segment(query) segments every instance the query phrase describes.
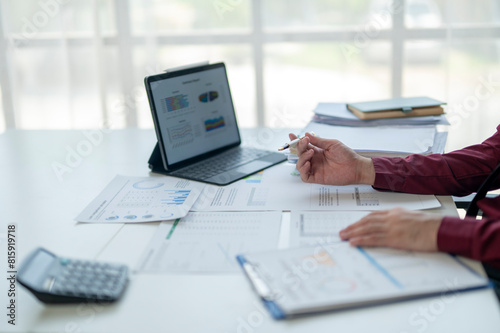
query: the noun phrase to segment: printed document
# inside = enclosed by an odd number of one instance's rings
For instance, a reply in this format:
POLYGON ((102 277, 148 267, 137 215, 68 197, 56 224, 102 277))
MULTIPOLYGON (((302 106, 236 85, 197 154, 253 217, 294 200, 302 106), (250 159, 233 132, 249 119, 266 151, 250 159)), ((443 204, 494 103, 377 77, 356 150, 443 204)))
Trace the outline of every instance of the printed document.
POLYGON ((192 273, 239 272, 239 267, 235 258, 238 253, 252 251, 277 249, 279 238, 281 219, 281 212, 239 212, 197 213, 191 212, 185 217, 179 220, 161 223, 139 262, 137 269, 141 271, 161 273, 192 273))
POLYGON ((402 207, 413 210, 441 207, 439 202, 434 195, 421 195, 378 191, 367 185, 335 186, 304 183, 295 168, 295 164, 283 163, 267 169, 257 174, 224 187, 207 185, 192 209, 194 211, 247 211, 278 210, 282 211, 297 210, 383 210, 398 207, 402 207))
POLYGON ((129 177, 117 175, 106 187, 75 219, 80 222, 117 223, 151 222, 169 220, 182 217, 186 215, 204 188, 205 184, 172 177, 129 177))
POLYGON ((321 211, 291 211, 290 239, 289 246, 294 247, 310 245, 315 245, 334 242, 340 242, 339 231, 356 222, 369 213, 366 211, 333 211, 329 212, 321 211))

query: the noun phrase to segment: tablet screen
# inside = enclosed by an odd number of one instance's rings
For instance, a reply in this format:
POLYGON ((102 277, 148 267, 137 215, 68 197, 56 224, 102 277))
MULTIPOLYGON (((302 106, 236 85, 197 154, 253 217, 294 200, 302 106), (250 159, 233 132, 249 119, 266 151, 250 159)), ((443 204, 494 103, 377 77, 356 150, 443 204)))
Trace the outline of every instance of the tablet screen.
POLYGON ((177 72, 163 74, 147 78, 150 85, 150 99, 154 104, 153 112, 156 113, 155 126, 157 126, 158 139, 162 141, 168 166, 172 165, 229 145, 239 144, 240 140, 237 124, 225 68, 223 64, 203 66, 201 71, 185 70, 177 72))

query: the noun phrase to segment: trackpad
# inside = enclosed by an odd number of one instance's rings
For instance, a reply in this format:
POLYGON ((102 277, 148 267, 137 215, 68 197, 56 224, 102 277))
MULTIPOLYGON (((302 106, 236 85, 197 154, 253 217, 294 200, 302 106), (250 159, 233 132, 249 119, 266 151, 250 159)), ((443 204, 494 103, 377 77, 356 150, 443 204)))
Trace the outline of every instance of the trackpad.
POLYGON ((236 172, 247 174, 249 174, 262 169, 270 165, 271 163, 263 161, 255 161, 248 163, 239 167, 230 170, 231 173, 236 172))

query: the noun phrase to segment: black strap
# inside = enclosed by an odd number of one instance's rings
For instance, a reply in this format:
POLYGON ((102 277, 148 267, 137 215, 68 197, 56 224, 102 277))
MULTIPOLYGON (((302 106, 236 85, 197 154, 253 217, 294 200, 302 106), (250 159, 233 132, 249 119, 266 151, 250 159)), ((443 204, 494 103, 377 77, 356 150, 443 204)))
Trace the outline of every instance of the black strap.
POLYGON ((466 212, 466 216, 475 217, 477 216, 479 209, 477 202, 484 198, 491 187, 493 183, 498 177, 500 174, 500 163, 490 174, 480 187, 477 192, 475 196, 471 202, 466 212))

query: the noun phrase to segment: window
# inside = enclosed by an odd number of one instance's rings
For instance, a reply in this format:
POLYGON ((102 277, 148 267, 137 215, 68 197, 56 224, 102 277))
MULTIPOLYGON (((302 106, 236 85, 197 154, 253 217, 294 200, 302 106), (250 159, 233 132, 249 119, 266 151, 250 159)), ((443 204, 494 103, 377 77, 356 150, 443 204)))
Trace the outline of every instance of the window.
POLYGON ((314 106, 321 101, 351 102, 393 97, 427 95, 448 102, 448 117, 451 123, 447 151, 481 141, 493 133, 500 120, 500 61, 500 4, 493 0, 483 0, 480 6, 465 0, 252 0, 22 0, 0 0, 0 130, 7 128, 33 129, 110 127, 115 128, 134 127, 149 128, 153 127, 142 78, 168 68, 206 60, 226 62, 239 123, 242 127, 263 126, 303 127, 311 117, 314 106))

